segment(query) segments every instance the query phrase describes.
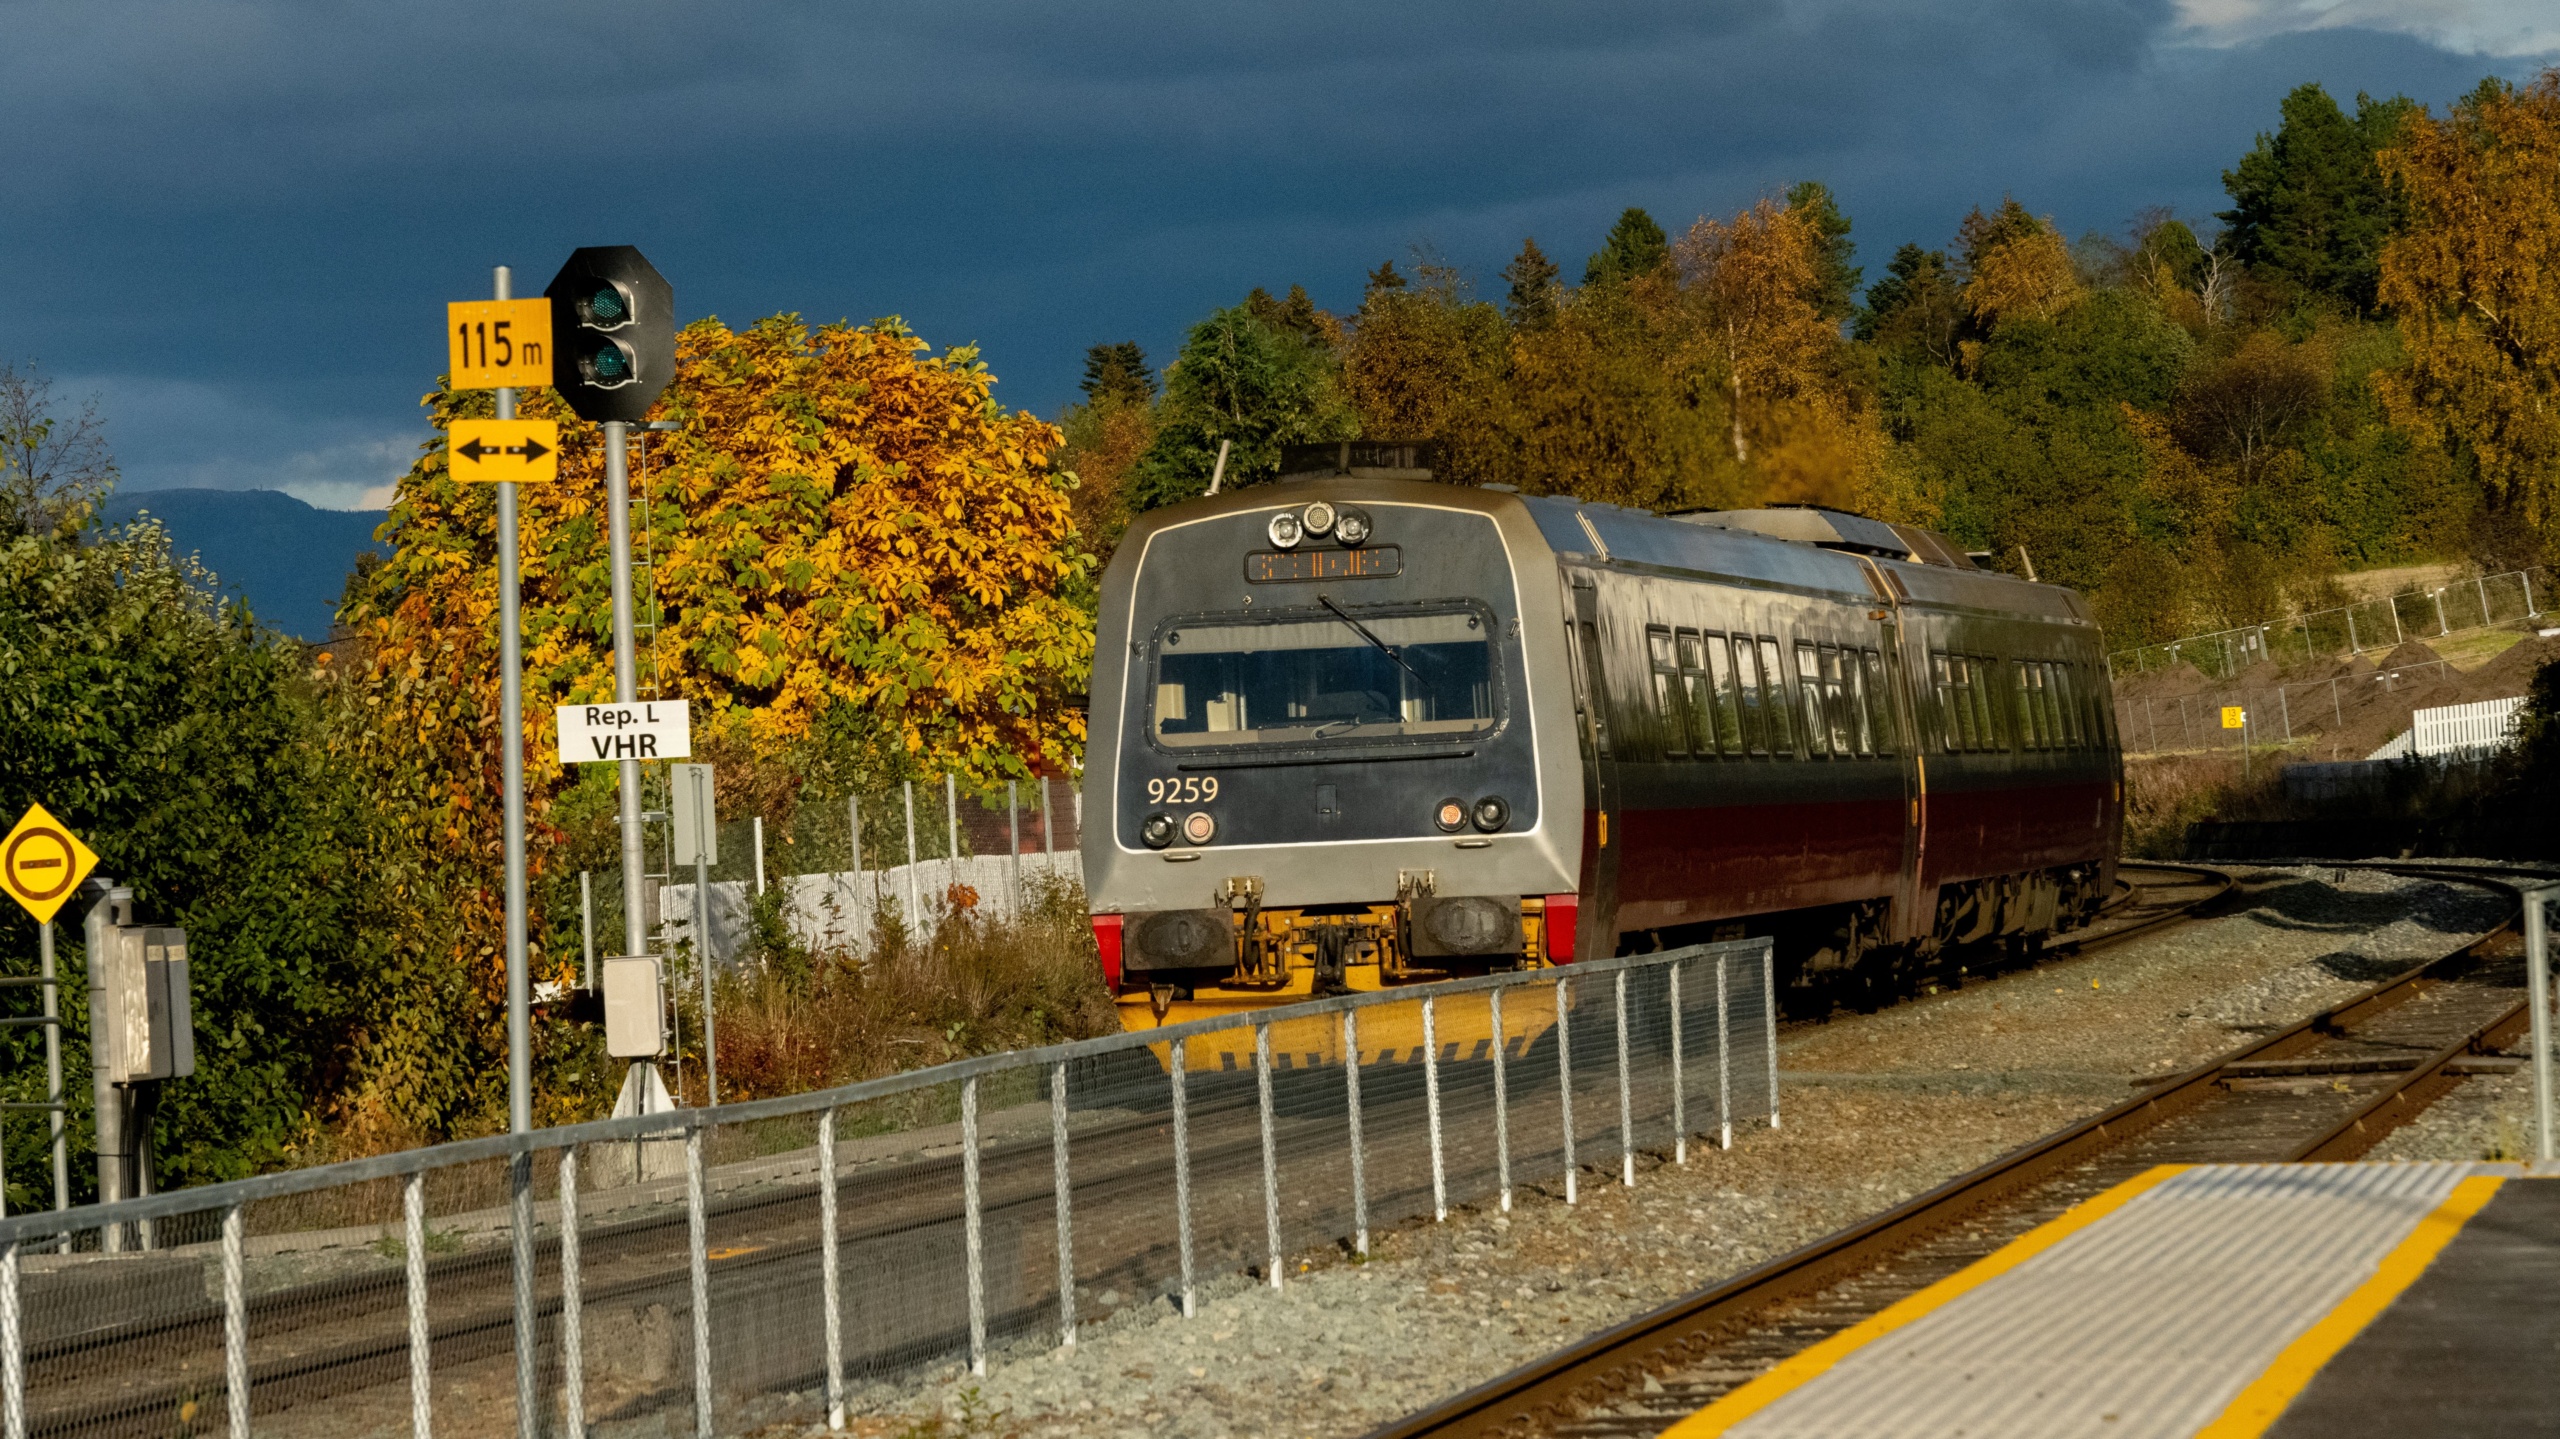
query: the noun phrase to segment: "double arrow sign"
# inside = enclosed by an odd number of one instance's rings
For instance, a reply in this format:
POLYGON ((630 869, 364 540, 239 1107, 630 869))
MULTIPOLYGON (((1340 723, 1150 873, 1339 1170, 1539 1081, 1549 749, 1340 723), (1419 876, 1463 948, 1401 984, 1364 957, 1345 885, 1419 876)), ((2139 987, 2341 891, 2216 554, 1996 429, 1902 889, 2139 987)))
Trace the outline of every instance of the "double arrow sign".
POLYGON ((457 420, 451 425, 448 450, 451 473, 456 481, 536 483, 555 481, 557 477, 559 436, 557 422, 525 420, 457 420))

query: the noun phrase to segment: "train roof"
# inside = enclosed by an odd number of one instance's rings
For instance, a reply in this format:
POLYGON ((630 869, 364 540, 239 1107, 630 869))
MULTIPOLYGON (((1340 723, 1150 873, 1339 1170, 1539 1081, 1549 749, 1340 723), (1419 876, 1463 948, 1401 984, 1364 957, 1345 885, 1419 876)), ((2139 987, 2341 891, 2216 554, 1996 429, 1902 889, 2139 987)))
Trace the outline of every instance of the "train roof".
POLYGON ((1438 503, 1491 512, 1519 505, 1552 550, 1598 560, 1693 574, 1854 593, 1867 589, 1860 560, 1872 560, 1912 602, 2089 622, 2082 598, 2069 590, 1978 567, 1953 540, 1931 531, 1810 505, 1664 514, 1566 496, 1527 496, 1504 486, 1463 486, 1433 479, 1416 446, 1354 446, 1347 460, 1141 515, 1137 530, 1210 511, 1286 506, 1312 488, 1339 502, 1365 496, 1380 502, 1438 503))

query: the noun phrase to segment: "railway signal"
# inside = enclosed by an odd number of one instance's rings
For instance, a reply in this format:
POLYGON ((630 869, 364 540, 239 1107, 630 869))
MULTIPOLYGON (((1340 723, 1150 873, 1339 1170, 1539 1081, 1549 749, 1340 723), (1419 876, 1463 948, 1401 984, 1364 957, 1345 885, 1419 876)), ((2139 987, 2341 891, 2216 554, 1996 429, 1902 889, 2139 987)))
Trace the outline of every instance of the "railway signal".
POLYGON ((545 292, 551 306, 550 327, 557 340, 550 381, 577 415, 590 421, 630 423, 645 419, 647 410, 672 377, 674 366, 674 323, 671 285, 634 246, 601 246, 576 249, 545 292))

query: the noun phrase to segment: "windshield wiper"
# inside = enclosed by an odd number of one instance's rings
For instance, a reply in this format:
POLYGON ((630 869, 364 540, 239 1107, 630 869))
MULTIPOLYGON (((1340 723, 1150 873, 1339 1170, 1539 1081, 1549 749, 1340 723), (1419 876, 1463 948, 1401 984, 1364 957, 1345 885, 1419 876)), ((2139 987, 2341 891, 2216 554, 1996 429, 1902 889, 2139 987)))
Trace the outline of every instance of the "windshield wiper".
POLYGON ((1396 716, 1381 714, 1377 715, 1360 715, 1325 721, 1316 727, 1310 738, 1320 739, 1371 723, 1399 723, 1396 716))
POLYGON ((1316 596, 1317 601, 1411 676, 1419 685, 1423 678, 1397 651, 1371 630, 1320 591, 1316 596))

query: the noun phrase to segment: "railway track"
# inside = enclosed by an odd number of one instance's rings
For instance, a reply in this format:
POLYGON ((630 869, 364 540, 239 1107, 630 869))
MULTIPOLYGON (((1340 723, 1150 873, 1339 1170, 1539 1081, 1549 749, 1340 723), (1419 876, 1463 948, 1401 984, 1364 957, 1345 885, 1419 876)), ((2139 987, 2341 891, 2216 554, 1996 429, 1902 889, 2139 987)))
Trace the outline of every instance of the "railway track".
MULTIPOLYGON (((1989 1255, 2012 1239, 2143 1170, 2162 1163, 2354 1160, 2521 1036, 2528 1023, 2517 912, 2496 929, 2342 1003, 2183 1074, 1893 1209, 1721 1285, 1696 1293, 1373 1433, 1369 1439, 1442 1439, 1490 1435, 1620 1439, 1654 1435, 1786 1358, 1989 1255)), ((2351 867, 2491 888, 2519 898, 2523 887, 2560 877, 2538 871, 2386 863, 2351 867)))

